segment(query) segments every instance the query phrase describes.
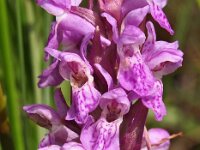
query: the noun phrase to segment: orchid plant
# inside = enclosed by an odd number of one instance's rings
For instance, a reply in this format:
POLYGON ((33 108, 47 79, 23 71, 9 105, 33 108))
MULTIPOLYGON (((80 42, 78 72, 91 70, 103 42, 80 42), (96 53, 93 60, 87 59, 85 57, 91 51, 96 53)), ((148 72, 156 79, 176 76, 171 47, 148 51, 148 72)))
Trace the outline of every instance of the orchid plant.
POLYGON ((145 123, 149 109, 153 111, 156 120, 161 121, 166 114, 166 108, 162 98, 163 92, 163 88, 162 77, 173 72, 182 65, 183 57, 182 51, 178 49, 178 41, 171 43, 164 41, 157 41, 155 29, 152 20, 173 35, 174 33, 162 9, 166 4, 168 0, 98 0, 98 2, 89 0, 87 8, 80 7, 82 0, 36 0, 37 4, 48 12, 56 17, 55 21, 52 24, 47 44, 44 49, 46 61, 51 61, 50 66, 43 71, 39 78, 38 86, 41 88, 52 86, 56 88, 54 97, 57 110, 43 104, 35 104, 23 107, 24 110, 31 119, 39 125, 49 130, 49 133, 41 140, 38 150, 143 150, 147 149, 160 150, 165 150, 169 149, 171 136, 166 130, 158 128, 151 129, 147 131, 145 123), (60 87, 61 83, 69 81, 71 86, 71 106, 67 104, 60 87))

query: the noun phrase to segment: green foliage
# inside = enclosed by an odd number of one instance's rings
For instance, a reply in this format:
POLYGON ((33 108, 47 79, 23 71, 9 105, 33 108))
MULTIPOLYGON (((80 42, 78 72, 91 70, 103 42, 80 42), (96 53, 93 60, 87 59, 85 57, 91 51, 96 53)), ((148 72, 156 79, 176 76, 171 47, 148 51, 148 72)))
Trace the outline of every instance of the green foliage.
POLYGON ((199 6, 200 8, 200 0, 196 0, 199 6))

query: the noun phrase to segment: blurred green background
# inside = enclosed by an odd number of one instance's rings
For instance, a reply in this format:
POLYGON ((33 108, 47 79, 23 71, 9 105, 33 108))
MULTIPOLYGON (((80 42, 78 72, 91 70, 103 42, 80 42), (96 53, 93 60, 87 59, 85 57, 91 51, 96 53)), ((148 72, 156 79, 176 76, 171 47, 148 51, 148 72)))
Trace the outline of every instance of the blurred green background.
MULTIPOLYGON (((22 110, 22 106, 26 104, 37 103, 41 103, 52 104, 53 98, 53 89, 49 88, 45 89, 38 89, 37 84, 38 79, 37 77, 48 64, 43 62, 43 48, 47 40, 51 22, 54 18, 47 14, 44 10, 37 6, 33 0, 0 0, 0 82, 1 86, 0 91, 0 150, 36 150, 39 141, 46 132, 42 129, 35 126, 25 115, 22 110)), ((184 51, 184 58, 183 67, 171 75, 164 77, 164 100, 167 106, 168 114, 161 123, 155 121, 151 112, 147 121, 148 127, 162 127, 167 129, 171 134, 181 132, 183 132, 183 136, 172 140, 171 150, 200 150, 200 0, 169 0, 168 4, 164 9, 176 34, 171 37, 168 33, 156 25, 157 37, 161 40, 173 41, 177 39, 180 43, 180 49, 184 51)))

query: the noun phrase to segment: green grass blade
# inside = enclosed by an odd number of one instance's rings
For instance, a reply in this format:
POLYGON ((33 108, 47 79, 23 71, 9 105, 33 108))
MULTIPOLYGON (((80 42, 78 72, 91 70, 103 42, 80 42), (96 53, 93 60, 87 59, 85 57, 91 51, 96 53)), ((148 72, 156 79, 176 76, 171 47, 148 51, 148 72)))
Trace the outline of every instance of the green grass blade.
POLYGON ((15 69, 12 63, 12 56, 13 58, 12 51, 11 42, 9 34, 9 24, 7 19, 8 19, 6 4, 5 0, 1 0, 0 3, 1 8, 0 11, 0 20, 1 18, 0 28, 1 44, 1 51, 3 59, 4 69, 5 80, 7 100, 8 104, 9 117, 11 128, 12 137, 14 144, 15 149, 18 150, 24 150, 23 138, 22 133, 21 123, 20 110, 18 98, 15 84, 14 71, 15 69))
POLYGON ((21 0, 16 0, 16 13, 17 29, 17 36, 18 48, 20 55, 19 54, 20 66, 21 70, 20 77, 21 77, 20 81, 21 85, 22 96, 23 102, 26 98, 26 83, 25 68, 24 53, 23 42, 22 31, 22 27, 21 10, 20 12, 21 8, 21 0))
MULTIPOLYGON (((25 0, 25 5, 26 19, 29 26, 31 27, 29 33, 29 40, 30 52, 32 76, 33 92, 34 96, 33 94, 34 101, 32 102, 39 104, 39 103, 43 103, 42 100, 42 90, 38 88, 37 84, 38 80, 38 75, 41 74, 41 61, 42 53, 41 38, 37 33, 38 29, 36 25, 39 23, 37 22, 39 18, 36 18, 34 6, 32 2, 33 1, 28 0, 26 2, 25 0)), ((37 140, 36 142, 38 143, 40 138, 44 137, 44 129, 37 127, 37 140)), ((39 17, 41 17, 40 15, 39 17)))

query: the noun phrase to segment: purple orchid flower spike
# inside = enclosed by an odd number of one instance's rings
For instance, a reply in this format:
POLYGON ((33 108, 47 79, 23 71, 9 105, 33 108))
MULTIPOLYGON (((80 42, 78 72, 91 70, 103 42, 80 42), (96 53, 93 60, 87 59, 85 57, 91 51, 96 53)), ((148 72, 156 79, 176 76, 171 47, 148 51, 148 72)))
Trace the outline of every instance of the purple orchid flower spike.
POLYGON ((75 119, 77 123, 81 124, 85 123, 90 112, 91 112, 98 106, 99 102, 100 95, 101 95, 99 91, 95 89, 94 85, 94 81, 91 70, 90 71, 91 67, 83 61, 79 55, 73 53, 65 52, 60 52, 56 50, 50 49, 48 49, 49 54, 51 55, 60 61, 59 68, 59 72, 62 77, 66 80, 70 80, 70 81, 72 88, 72 105, 69 110, 66 117, 67 120, 71 120, 75 119))
POLYGON ((129 111, 130 103, 124 90, 120 88, 118 88, 110 91, 102 95, 100 102, 100 106, 102 109, 101 117, 94 123, 91 123, 89 126, 88 124, 83 128, 80 139, 85 149, 90 150, 104 149, 105 150, 119 150, 119 127, 123 120, 123 115, 127 113, 129 111))
POLYGON ((40 143, 39 148, 39 149, 43 149, 45 150, 45 147, 51 147, 51 149, 55 148, 55 149, 67 142, 72 140, 78 138, 78 134, 73 131, 66 126, 64 122, 64 118, 66 115, 67 109, 67 105, 63 97, 60 89, 57 89, 55 93, 55 101, 57 108, 58 111, 56 111, 52 108, 46 105, 38 104, 37 104, 26 106, 23 107, 24 110, 30 118, 32 120, 38 124, 39 125, 49 130, 49 133, 44 137, 40 143), (58 146, 53 146, 53 145, 57 145, 58 146))
POLYGON ((144 44, 142 51, 143 58, 146 63, 152 71, 156 77, 160 78, 164 75, 166 75, 173 72, 178 68, 182 66, 183 57, 183 53, 178 48, 178 43, 177 41, 172 43, 170 43, 162 41, 156 41, 156 36, 154 27, 152 23, 151 22, 147 22, 146 27, 147 25, 148 37, 145 43, 144 44))
POLYGON ((163 89, 162 76, 166 75, 173 72, 182 65, 183 58, 183 54, 178 48, 178 42, 169 43, 164 41, 156 41, 156 35, 153 23, 149 22, 147 16, 149 13, 157 23, 171 34, 174 33, 162 9, 166 4, 168 0, 98 0, 98 4, 89 0, 89 9, 78 7, 82 0, 36 0, 37 4, 51 14, 55 16, 55 22, 52 23, 51 29, 47 43, 45 47, 45 59, 49 61, 50 55, 53 59, 49 67, 47 67, 39 77, 38 87, 43 88, 49 86, 58 86, 65 81, 69 81, 72 90, 71 95, 71 105, 67 106, 60 88, 55 91, 55 100, 56 110, 46 105, 38 104, 23 107, 24 110, 32 120, 41 126, 49 130, 49 132, 39 144, 39 150, 143 150, 147 149, 160 150, 168 150, 170 143, 170 139, 178 135, 169 136, 168 132, 162 129, 152 129, 147 132, 145 125, 147 115, 150 108, 153 112, 156 120, 161 121, 166 114, 166 109, 162 99, 163 89), (145 29, 146 23, 147 34, 145 29))

